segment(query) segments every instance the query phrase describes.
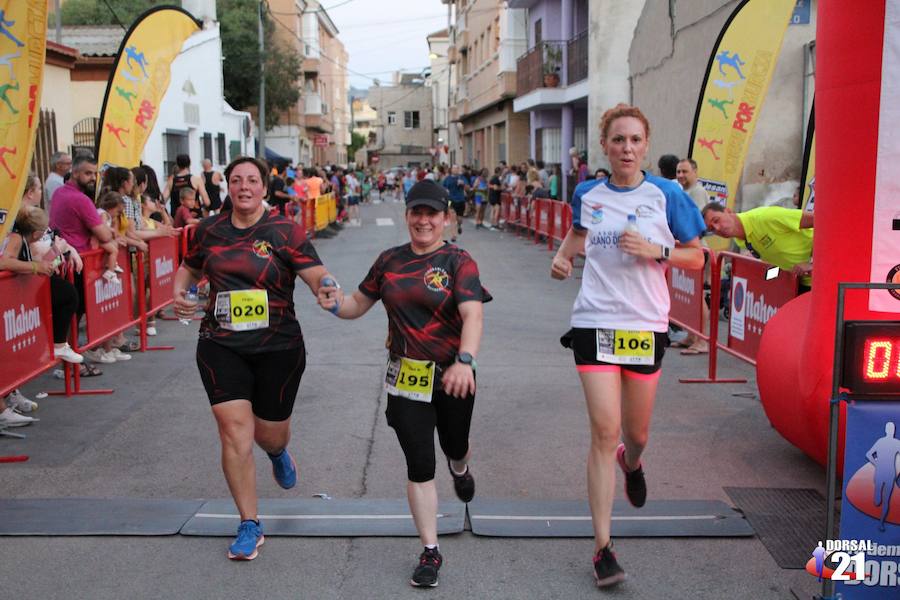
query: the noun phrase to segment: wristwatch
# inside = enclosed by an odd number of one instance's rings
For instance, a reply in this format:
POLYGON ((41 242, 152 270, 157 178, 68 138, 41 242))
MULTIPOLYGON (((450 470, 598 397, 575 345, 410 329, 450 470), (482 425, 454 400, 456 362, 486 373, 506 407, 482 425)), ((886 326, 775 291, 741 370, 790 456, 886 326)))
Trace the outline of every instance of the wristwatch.
POLYGON ((669 260, 670 258, 671 253, 672 249, 671 247, 665 245, 661 245, 662 253, 660 261, 661 260, 669 260))
POLYGON ((474 372, 477 368, 477 364, 474 358, 470 353, 466 352, 461 352, 457 354, 456 361, 457 362, 471 367, 474 372))

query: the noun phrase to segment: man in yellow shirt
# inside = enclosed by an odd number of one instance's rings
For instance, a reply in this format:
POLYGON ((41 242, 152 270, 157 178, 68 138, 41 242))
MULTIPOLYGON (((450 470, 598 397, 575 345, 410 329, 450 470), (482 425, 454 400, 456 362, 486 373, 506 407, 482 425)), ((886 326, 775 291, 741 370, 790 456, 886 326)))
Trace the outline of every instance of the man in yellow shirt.
POLYGON ((796 274, 800 277, 800 292, 808 291, 811 285, 813 234, 813 212, 804 211, 776 206, 760 207, 741 213, 737 213, 717 203, 713 202, 706 205, 701 212, 709 230, 724 238, 734 238, 739 246, 748 250, 756 257, 764 261, 796 274))

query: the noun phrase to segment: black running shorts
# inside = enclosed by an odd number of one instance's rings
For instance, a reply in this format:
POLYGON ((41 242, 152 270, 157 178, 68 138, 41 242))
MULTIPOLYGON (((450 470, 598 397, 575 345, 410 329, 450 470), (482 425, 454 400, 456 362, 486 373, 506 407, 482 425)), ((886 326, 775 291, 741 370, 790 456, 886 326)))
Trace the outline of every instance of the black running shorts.
POLYGON ((655 348, 654 365, 619 365, 596 360, 597 344, 596 329, 582 328, 572 328, 560 340, 562 345, 573 350, 576 365, 580 371, 587 371, 593 369, 583 367, 618 367, 625 371, 641 375, 649 375, 657 373, 661 368, 662 359, 668 342, 667 333, 654 333, 654 342, 655 348))
POLYGON ((452 210, 460 217, 464 216, 466 206, 466 202, 464 201, 452 201, 451 204, 452 210))
POLYGON ((283 421, 290 418, 306 362, 305 346, 263 353, 241 354, 210 340, 198 340, 196 359, 202 381, 211 405, 239 399, 250 400, 254 416, 267 421, 283 421))

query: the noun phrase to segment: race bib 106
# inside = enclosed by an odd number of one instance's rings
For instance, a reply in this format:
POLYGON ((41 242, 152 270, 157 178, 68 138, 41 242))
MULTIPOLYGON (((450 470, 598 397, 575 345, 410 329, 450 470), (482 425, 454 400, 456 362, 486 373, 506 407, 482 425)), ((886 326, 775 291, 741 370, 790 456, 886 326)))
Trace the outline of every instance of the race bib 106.
POLYGON ((655 361, 655 337, 653 332, 647 331, 613 330, 600 329, 596 330, 597 343, 597 352, 596 359, 601 362, 624 365, 653 365, 655 361))

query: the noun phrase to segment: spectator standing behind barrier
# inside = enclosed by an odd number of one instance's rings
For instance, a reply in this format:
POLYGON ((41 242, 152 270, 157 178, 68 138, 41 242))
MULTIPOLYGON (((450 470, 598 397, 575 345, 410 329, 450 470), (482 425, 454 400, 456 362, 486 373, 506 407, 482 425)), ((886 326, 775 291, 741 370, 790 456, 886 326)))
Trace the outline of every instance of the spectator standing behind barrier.
POLYGON ((559 200, 559 169, 556 165, 550 166, 550 173, 548 181, 548 188, 551 199, 559 200))
POLYGON ((698 169, 697 162, 691 158, 684 158, 677 164, 676 174, 676 178, 686 193, 691 197, 698 209, 702 211, 705 206, 710 202, 709 196, 705 189, 699 182, 698 169))
POLYGON ((194 211, 197 208, 196 203, 196 195, 195 191, 189 188, 180 189, 179 206, 174 218, 174 224, 176 228, 183 228, 189 225, 195 225, 201 221, 195 216, 194 211))
POLYGON ((222 204, 221 191, 221 187, 223 180, 222 174, 213 169, 212 161, 205 158, 202 162, 202 174, 205 191, 210 203, 209 206, 209 214, 216 214, 221 208, 222 204))
POLYGON ((647 442, 665 344, 670 303, 665 275, 667 261, 680 268, 700 269, 704 259, 698 237, 705 230, 699 211, 676 183, 647 174, 640 169, 649 148, 650 126, 642 112, 636 107, 621 104, 605 112, 600 123, 602 147, 613 171, 608 181, 589 181, 576 187, 573 202, 573 223, 552 263, 551 276, 561 280, 573 275, 573 259, 582 252, 586 255, 583 277, 571 318, 572 329, 561 338, 563 345, 572 349, 585 394, 591 431, 588 465, 588 493, 595 536, 594 575, 598 586, 610 586, 626 577, 611 546, 610 535, 616 463, 624 473, 626 496, 634 507, 644 506, 647 491, 641 458, 647 442))
POLYGON ((662 177, 669 180, 675 180, 677 177, 677 167, 680 159, 675 155, 671 154, 664 154, 659 159, 657 164, 660 175, 662 177))
MULTIPOLYGON (((676 167, 676 178, 683 189, 691 198, 699 210, 703 209, 709 201, 709 197, 706 191, 698 181, 697 162, 690 158, 682 158, 676 167)), ((671 346, 685 348, 681 351, 681 355, 697 355, 707 353, 709 349, 708 342, 695 334, 688 332, 687 336, 684 341, 673 342, 671 346)), ((710 316, 710 308, 705 300, 705 292, 701 297, 701 327, 706 329, 710 316)), ((705 266, 704 283, 704 290, 710 289, 709 277, 709 269, 705 266)))
POLYGON ((800 279, 798 291, 802 293, 810 290, 811 284, 814 213, 776 206, 760 207, 739 214, 713 201, 706 205, 702 212, 705 223, 712 232, 724 238, 734 238, 739 247, 746 249, 755 257, 797 275, 800 279))
POLYGON ((475 365, 483 328, 483 303, 492 299, 481 284, 476 263, 467 252, 443 240, 443 229, 450 225, 448 192, 433 181, 425 180, 415 184, 408 195, 405 214, 410 242, 382 252, 352 296, 347 296, 331 282, 318 290, 319 305, 344 319, 360 318, 381 299, 388 317, 389 360, 384 384, 388 393, 387 422, 394 429, 406 459, 408 501, 423 549, 410 583, 418 587, 436 587, 442 561, 437 534, 438 497, 434 478, 436 467, 434 433, 436 428, 458 498, 469 503, 475 492, 475 482, 468 465, 470 457, 469 434, 476 392, 475 365))
POLYGON ((57 189, 65 183, 64 177, 68 173, 72 166, 72 159, 68 153, 57 151, 50 156, 50 172, 44 184, 44 209, 49 214, 53 195, 57 189))
POLYGON ((284 489, 292 488, 297 482, 297 466, 287 450, 290 434, 290 419, 306 360, 302 331, 294 313, 294 284, 298 275, 315 295, 327 274, 302 226, 267 210, 262 202, 267 189, 268 170, 264 162, 246 156, 234 160, 224 172, 233 209, 200 222, 192 242, 174 278, 175 315, 188 320, 193 317, 198 305, 185 297, 189 288, 205 276, 209 279, 210 291, 196 352, 197 364, 217 424, 222 448, 222 467, 241 520, 236 538, 229 548, 228 557, 235 560, 253 560, 264 538, 258 515, 254 442, 269 454, 276 482, 284 489))
POLYGON ((176 165, 173 174, 168 176, 167 181, 163 195, 164 198, 169 198, 170 204, 170 214, 174 217, 178 207, 179 195, 180 188, 188 187, 194 189, 197 193, 200 200, 200 209, 208 209, 210 201, 206 194, 206 191, 201 177, 191 174, 190 169, 191 164, 190 157, 185 154, 176 155, 176 165))

